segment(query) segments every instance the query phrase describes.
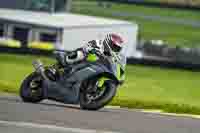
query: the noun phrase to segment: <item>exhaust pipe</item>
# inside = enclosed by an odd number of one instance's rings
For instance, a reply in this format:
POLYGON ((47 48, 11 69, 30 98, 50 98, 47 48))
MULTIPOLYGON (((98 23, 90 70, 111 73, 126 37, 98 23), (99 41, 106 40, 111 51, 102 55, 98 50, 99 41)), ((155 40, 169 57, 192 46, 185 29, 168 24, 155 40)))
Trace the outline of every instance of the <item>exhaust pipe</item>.
POLYGON ((45 75, 45 69, 42 62, 38 59, 38 60, 33 61, 32 63, 34 68, 37 73, 41 74, 41 75, 44 79, 49 81, 48 77, 45 75))

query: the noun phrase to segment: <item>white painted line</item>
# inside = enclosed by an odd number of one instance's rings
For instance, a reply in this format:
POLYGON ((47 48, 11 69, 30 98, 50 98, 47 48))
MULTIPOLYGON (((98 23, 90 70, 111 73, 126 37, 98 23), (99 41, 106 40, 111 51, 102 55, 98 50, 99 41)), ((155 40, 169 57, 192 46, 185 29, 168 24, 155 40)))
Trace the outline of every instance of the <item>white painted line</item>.
POLYGON ((191 118, 200 119, 200 115, 185 114, 181 114, 171 113, 167 113, 161 110, 143 110, 140 112, 149 113, 158 114, 162 115, 171 116, 182 117, 186 117, 191 118))
POLYGON ((187 114, 183 114, 169 113, 165 112, 161 110, 158 110, 154 109, 156 110, 150 109, 134 109, 122 108, 119 106, 107 106, 104 108, 111 109, 127 109, 129 111, 138 111, 136 112, 140 111, 138 112, 149 113, 161 115, 171 116, 182 117, 186 117, 191 118, 200 119, 200 115, 187 114))
POLYGON ((19 127, 24 128, 22 127, 29 128, 44 129, 49 129, 55 131, 71 132, 76 133, 118 133, 116 132, 106 131, 102 131, 89 129, 73 128, 65 127, 61 127, 53 125, 38 124, 34 123, 23 122, 13 121, 1 121, 0 119, 0 124, 8 126, 12 126, 19 127))
POLYGON ((112 109, 121 109, 121 107, 119 106, 112 106, 108 105, 103 108, 112 109))

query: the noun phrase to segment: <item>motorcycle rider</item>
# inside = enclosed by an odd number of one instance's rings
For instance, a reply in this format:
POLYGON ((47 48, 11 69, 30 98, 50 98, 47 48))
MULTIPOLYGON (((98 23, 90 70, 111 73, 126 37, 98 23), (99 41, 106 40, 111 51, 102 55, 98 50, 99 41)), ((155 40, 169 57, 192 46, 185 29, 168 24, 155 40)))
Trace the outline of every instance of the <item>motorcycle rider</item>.
POLYGON ((62 66, 66 66, 68 64, 73 64, 82 61, 86 59, 89 53, 96 53, 100 54, 104 56, 110 57, 114 52, 117 56, 119 54, 123 46, 124 41, 121 36, 115 33, 111 33, 107 34, 104 40, 94 40, 90 41, 85 45, 84 46, 73 51, 68 54, 67 55, 64 51, 63 53, 59 51, 54 53, 57 54, 57 58, 62 66))
MULTIPOLYGON (((123 45, 123 41, 121 36, 120 36, 116 34, 112 33, 107 35, 106 36, 104 40, 94 40, 90 41, 85 45, 84 46, 73 51, 68 54, 66 51, 57 50, 55 54, 57 55, 58 64, 54 64, 56 65, 47 69, 43 68, 43 66, 41 62, 37 61, 34 64, 36 71, 40 72, 44 79, 44 81, 42 78, 42 87, 45 87, 44 91, 43 92, 41 87, 40 91, 41 90, 45 99, 49 97, 57 101, 60 101, 64 103, 72 104, 76 104, 79 103, 81 82, 77 82, 76 75, 71 77, 73 78, 67 77, 72 75, 68 75, 72 73, 73 73, 74 66, 75 63, 79 63, 81 61, 87 61, 92 62, 87 58, 91 55, 97 55, 97 60, 106 65, 105 61, 109 61, 108 66, 112 67, 113 68, 117 67, 119 69, 113 69, 111 70, 115 70, 111 73, 116 76, 118 80, 118 74, 122 79, 121 73, 121 69, 125 69, 123 67, 119 67, 119 65, 124 65, 121 61, 123 60, 121 54, 119 54, 121 50, 123 45), (58 75, 57 77, 57 66, 64 69, 64 76, 60 76, 58 75), (114 62, 111 63, 110 61, 115 61, 117 60, 120 59, 120 61, 116 63, 114 62), (70 68, 70 66, 72 71, 68 70, 66 72, 66 68, 70 68), (101 59, 101 55, 104 56, 102 61, 101 59), (118 54, 120 58, 116 58, 118 57, 118 54), (98 60, 98 56, 100 59, 98 60)), ((24 95, 28 95, 26 90, 24 95)), ((120 84, 124 83, 120 80, 120 84)), ((104 65, 100 65, 100 67, 103 66, 104 65)), ((113 83, 113 87, 114 85, 116 83, 113 83)), ((85 80, 81 80, 79 81, 83 81, 85 80)), ((92 71, 95 72, 97 71, 92 71)), ((111 85, 110 88, 112 87, 111 85)))

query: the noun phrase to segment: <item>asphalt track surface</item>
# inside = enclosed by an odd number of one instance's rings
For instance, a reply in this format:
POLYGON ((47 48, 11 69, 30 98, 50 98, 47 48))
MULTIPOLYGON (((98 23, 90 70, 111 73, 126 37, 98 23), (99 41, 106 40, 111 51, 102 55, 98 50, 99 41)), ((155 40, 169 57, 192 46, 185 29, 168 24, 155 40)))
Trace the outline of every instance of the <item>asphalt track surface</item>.
POLYGON ((12 96, 0 96, 0 133, 95 133, 93 132, 99 133, 103 132, 112 133, 116 133, 120 132, 125 133, 200 133, 200 119, 191 118, 187 117, 181 117, 161 115, 150 113, 146 113, 138 111, 139 110, 132 111, 125 109, 113 109, 105 108, 101 110, 97 111, 86 111, 80 110, 78 106, 66 105, 57 103, 49 101, 45 101, 39 104, 22 103, 18 97, 12 96))

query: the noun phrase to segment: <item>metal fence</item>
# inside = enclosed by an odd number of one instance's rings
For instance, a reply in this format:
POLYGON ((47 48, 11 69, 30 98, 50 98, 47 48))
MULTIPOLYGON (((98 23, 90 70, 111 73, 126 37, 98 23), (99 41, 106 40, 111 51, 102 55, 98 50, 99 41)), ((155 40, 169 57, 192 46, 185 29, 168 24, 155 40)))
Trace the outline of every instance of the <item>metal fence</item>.
POLYGON ((171 0, 172 1, 166 0, 159 0, 161 1, 153 0, 98 0, 101 1, 107 1, 116 2, 127 3, 140 5, 151 6, 156 7, 171 8, 187 9, 194 10, 200 10, 200 2, 198 0, 194 1, 196 0, 173 0, 175 1, 171 0))
POLYGON ((148 56, 155 57, 166 58, 170 60, 175 62, 179 62, 191 64, 200 64, 200 48, 196 47, 191 48, 187 47, 179 47, 181 46, 173 47, 169 47, 171 46, 167 44, 163 44, 161 45, 155 44, 149 41, 142 43, 141 45, 140 43, 137 47, 138 50, 142 51, 142 53, 148 57, 148 56))

